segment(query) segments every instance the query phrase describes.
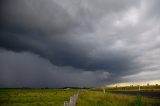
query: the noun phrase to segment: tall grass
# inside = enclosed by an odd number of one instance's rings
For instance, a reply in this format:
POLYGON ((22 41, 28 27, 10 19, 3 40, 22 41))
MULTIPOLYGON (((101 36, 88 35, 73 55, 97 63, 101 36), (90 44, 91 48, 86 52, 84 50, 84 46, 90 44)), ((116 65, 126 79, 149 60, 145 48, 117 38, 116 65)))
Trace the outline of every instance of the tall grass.
POLYGON ((63 106, 64 101, 66 101, 70 99, 68 98, 76 92, 75 90, 54 90, 44 89, 42 90, 38 89, 32 90, 34 89, 30 90, 32 89, 28 90, 13 89, 6 90, 8 89, 4 89, 2 90, 1 88, 0 93, 0 106, 63 106))
POLYGON ((143 103, 140 95, 137 95, 135 101, 135 106, 143 106, 143 103))
MULTIPOLYGON (((139 90, 139 86, 126 86, 122 87, 106 87, 106 90, 126 90, 124 91, 129 90, 139 90)), ((160 85, 154 86, 156 85, 152 85, 148 86, 140 86, 140 89, 146 91, 160 91, 160 85)))
MULTIPOLYGON (((4 89, 0 89, 0 106, 63 106, 63 102, 66 101, 68 101, 70 96, 78 92, 75 90, 52 90, 50 89, 44 90, 37 89, 33 90, 33 89, 28 90, 14 89, 8 89, 10 90, 4 89)), ((146 98, 139 96, 130 96, 119 94, 105 93, 105 94, 101 91, 102 92, 97 91, 83 90, 85 91, 80 91, 79 96, 77 103, 77 106, 160 106, 160 99, 154 99, 146 98)))
POLYGON ((77 106, 160 106, 160 99, 156 99, 146 98, 139 96, 130 96, 119 94, 106 93, 104 94, 103 92, 93 91, 84 91, 80 93, 79 98, 77 104, 77 106))

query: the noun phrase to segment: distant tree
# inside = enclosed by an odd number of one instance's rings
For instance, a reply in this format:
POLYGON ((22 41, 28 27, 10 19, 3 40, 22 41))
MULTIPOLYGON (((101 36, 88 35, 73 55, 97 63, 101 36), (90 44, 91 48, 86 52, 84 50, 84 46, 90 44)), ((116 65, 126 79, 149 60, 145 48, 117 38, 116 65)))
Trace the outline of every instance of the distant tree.
POLYGON ((150 86, 148 82, 147 86, 150 86))
POLYGON ((158 86, 158 84, 155 85, 158 86))

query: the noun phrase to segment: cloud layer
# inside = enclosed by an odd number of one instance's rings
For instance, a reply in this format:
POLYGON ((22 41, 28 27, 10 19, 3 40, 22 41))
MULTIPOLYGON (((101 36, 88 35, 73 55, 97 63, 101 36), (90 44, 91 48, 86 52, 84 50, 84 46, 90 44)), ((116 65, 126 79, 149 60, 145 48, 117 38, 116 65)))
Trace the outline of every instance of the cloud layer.
POLYGON ((57 0, 22 0, 2 0, 0 4, 0 12, 1 16, 0 21, 0 49, 1 47, 0 56, 0 86, 5 87, 20 87, 24 86, 37 87, 52 87, 75 86, 95 86, 107 84, 115 82, 160 79, 159 73, 160 65, 160 48, 160 38, 159 7, 160 2, 157 0, 150 1, 144 0, 136 0, 132 1, 126 0, 119 1, 113 0, 75 0, 57 0))
POLYGON ((87 71, 88 72, 78 69, 76 69, 72 67, 59 67, 52 64, 47 60, 37 55, 27 52, 16 53, 11 51, 1 50, 0 55, 0 65, 1 63, 0 72, 1 77, 0 80, 0 86, 5 87, 28 87, 32 88, 51 87, 55 87, 76 86, 80 87, 87 86, 95 86, 95 82, 96 83, 98 83, 96 85, 100 85, 106 82, 103 82, 109 77, 109 73, 107 72, 95 71, 97 72, 87 71))

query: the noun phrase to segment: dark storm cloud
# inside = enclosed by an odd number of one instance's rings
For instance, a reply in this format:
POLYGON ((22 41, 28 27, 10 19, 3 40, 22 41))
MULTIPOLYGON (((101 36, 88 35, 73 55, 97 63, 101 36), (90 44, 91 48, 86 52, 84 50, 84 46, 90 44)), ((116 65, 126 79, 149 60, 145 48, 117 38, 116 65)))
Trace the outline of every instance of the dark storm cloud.
POLYGON ((28 0, 14 0, 16 1, 8 0, 3 0, 2 4, 1 5, 1 25, 2 29, 28 33, 48 33, 53 35, 57 33, 61 33, 68 32, 66 31, 72 27, 73 27, 74 22, 65 9, 60 6, 55 2, 51 0, 28 0))
POLYGON ((30 51, 50 60, 53 64, 60 66, 73 66, 71 67, 82 69, 95 71, 98 70, 106 70, 110 72, 117 73, 123 73, 124 70, 127 70, 132 68, 133 67, 134 69, 134 63, 132 60, 133 56, 128 55, 124 55, 125 51, 118 51, 118 53, 115 52, 117 51, 108 50, 104 53, 106 54, 95 54, 97 55, 101 55, 101 57, 96 58, 92 56, 90 56, 90 54, 94 49, 91 45, 85 44, 87 45, 83 48, 79 41, 70 43, 70 39, 69 39, 65 41, 60 40, 62 39, 56 38, 50 41, 47 37, 45 41, 45 38, 40 36, 38 38, 37 36, 27 37, 27 35, 24 35, 5 32, 1 33, 1 40, 0 38, 1 44, 0 42, 1 47, 17 51, 30 51), (115 66, 116 63, 116 68, 115 66))
MULTIPOLYGON (((136 75, 139 73, 148 72, 153 67, 159 63, 158 59, 160 58, 159 53, 159 30, 160 25, 158 21, 158 6, 159 2, 155 0, 151 2, 143 0, 136 0, 132 1, 128 0, 123 0, 119 1, 115 0, 110 1, 110 0, 70 0, 69 1, 63 0, 14 0, 2 0, 0 5, 1 9, 0 12, 1 16, 0 21, 0 47, 6 50, 7 55, 18 56, 14 61, 18 63, 19 56, 24 55, 23 52, 27 52, 27 56, 30 55, 36 63, 36 65, 30 65, 22 64, 26 67, 31 67, 29 73, 32 75, 31 69, 38 73, 38 69, 38 64, 42 64, 42 63, 37 62, 40 58, 44 59, 43 63, 42 67, 46 68, 48 65, 60 69, 64 70, 60 75, 70 73, 80 74, 83 79, 84 72, 89 72, 90 79, 87 84, 92 83, 92 85, 96 85, 96 81, 109 82, 113 82, 119 80, 124 80, 129 75, 136 75), (106 78, 102 80, 94 76, 97 72, 105 75, 107 73, 116 77, 115 79, 106 78), (7 50, 13 51, 9 54, 7 50), (36 56, 40 56, 37 60, 36 56), (72 67, 67 69, 66 67, 72 67), (65 71, 66 70, 72 70, 70 71, 65 71)), ((0 58, 1 62, 5 64, 5 60, 9 61, 6 56, 3 60, 0 58)), ((46 71, 46 76, 54 76, 57 74, 47 74, 50 71, 46 71)), ((19 75, 19 71, 16 71, 13 76, 19 75)), ((75 82, 83 85, 82 82, 78 80, 75 82)), ((43 69, 39 74, 45 73, 43 69)), ((154 68, 155 72, 160 68, 154 68)), ((53 72, 57 72, 53 67, 53 72)), ((63 83, 62 79, 61 85, 66 84, 63 83)), ((44 82, 48 82, 47 78, 44 82)), ((69 78, 69 75, 64 77, 69 78)), ((22 69, 26 72, 28 70, 22 69)), ((132 77, 131 77, 131 79, 137 79, 132 77)), ((16 68, 20 67, 15 65, 16 68)), ((59 79, 57 76, 55 79, 59 79)))
MULTIPOLYGON (((128 69, 131 61, 131 57, 127 57, 121 58, 121 53, 117 54, 109 53, 109 57, 106 55, 103 60, 93 60, 89 56, 90 49, 88 48, 94 49, 91 44, 86 44, 85 49, 79 40, 74 39, 76 36, 70 36, 72 30, 72 26, 77 23, 80 29, 83 25, 79 21, 91 21, 81 17, 89 17, 91 20, 91 16, 94 16, 93 11, 89 11, 85 13, 81 12, 83 8, 76 11, 83 14, 78 18, 82 18, 82 20, 74 20, 64 8, 58 4, 51 0, 44 1, 42 0, 29 1, 21 0, 17 0, 15 1, 4 1, 2 8, 2 19, 3 21, 1 25, 2 28, 1 33, 1 46, 8 49, 19 51, 25 51, 27 50, 39 54, 43 57, 48 58, 53 64, 65 66, 72 66, 76 68, 91 70, 108 70, 115 71, 119 73, 119 70, 124 70, 128 69), (125 62, 118 63, 123 60, 125 62), (113 66, 117 63, 117 67, 113 66), (88 61, 95 61, 91 63, 88 61)), ((97 3, 95 0, 92 6, 93 6, 97 3)), ((78 30, 77 36, 81 36, 78 30)), ((92 1, 86 1, 89 3, 92 1)), ((119 8, 123 6, 118 6, 119 8)), ((89 25, 93 22, 90 22, 89 25)), ((117 11, 115 10, 113 9, 113 11, 117 11)))
POLYGON ((47 60, 37 55, 28 52, 24 52, 18 53, 1 49, 0 52, 0 65, 1 63, 0 72, 0 76, 1 74, 0 81, 0 87, 31 87, 35 88, 42 87, 56 87, 75 86, 91 86, 100 85, 104 83, 104 80, 108 78, 109 74, 110 73, 99 71, 94 72, 90 71, 86 71, 75 69, 71 67, 58 67, 52 64, 47 60))

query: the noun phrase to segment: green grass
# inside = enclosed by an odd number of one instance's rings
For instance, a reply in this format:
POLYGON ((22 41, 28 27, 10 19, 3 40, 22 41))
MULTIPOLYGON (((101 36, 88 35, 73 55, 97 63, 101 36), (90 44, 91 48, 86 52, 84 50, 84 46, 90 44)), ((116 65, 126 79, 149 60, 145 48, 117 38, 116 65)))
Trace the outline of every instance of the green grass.
POLYGON ((160 99, 155 99, 147 98, 139 96, 131 96, 119 94, 105 93, 105 94, 101 92, 95 91, 81 91, 79 97, 77 104, 77 106, 160 106, 160 99))
MULTIPOLYGON (((108 91, 139 91, 139 86, 129 86, 119 87, 115 86, 115 87, 102 87, 92 88, 92 90, 97 91, 101 91, 102 89, 103 88, 104 89, 105 88, 107 92, 108 91)), ((148 86, 140 86, 141 91, 149 91, 150 92, 151 91, 160 92, 160 85, 152 85, 148 86)))
MULTIPOLYGON (((125 90, 125 91, 128 90, 135 90, 133 91, 139 90, 139 86, 126 86, 124 87, 107 87, 104 89, 109 90, 122 90, 120 91, 125 90)), ((154 86, 156 85, 152 85, 148 86, 141 86, 140 89, 144 91, 160 91, 160 85, 154 86)))
POLYGON ((64 101, 70 100, 69 99, 69 97, 75 93, 77 91, 75 90, 60 90, 44 89, 26 89, 28 90, 22 89, 0 89, 0 106, 63 106, 64 101))
MULTIPOLYGON (((71 96, 75 93, 77 93, 77 90, 68 90, 42 89, 0 89, 0 106, 63 106, 64 101, 68 101, 70 96, 71 96)), ((116 94, 108 93, 104 94, 103 92, 87 90, 82 90, 84 91, 80 91, 79 96, 77 103, 77 106, 160 106, 160 99, 156 99, 146 98, 139 96, 129 96, 120 94, 116 94)))

